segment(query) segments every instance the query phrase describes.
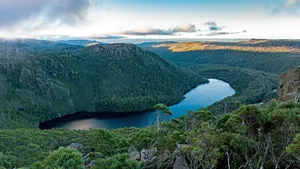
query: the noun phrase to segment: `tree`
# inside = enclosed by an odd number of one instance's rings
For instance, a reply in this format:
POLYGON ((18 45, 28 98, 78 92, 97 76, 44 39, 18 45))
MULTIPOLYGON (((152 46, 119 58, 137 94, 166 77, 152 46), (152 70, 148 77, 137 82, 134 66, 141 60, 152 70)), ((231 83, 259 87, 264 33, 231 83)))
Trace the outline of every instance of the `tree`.
POLYGON ((220 154, 218 144, 218 134, 215 130, 214 126, 211 124, 207 122, 203 122, 199 128, 194 130, 190 132, 189 133, 186 140, 188 144, 183 146, 180 152, 180 156, 181 156, 186 167, 190 169, 200 169, 198 168, 207 169, 211 169, 216 168, 218 160, 220 156, 220 154))
POLYGON ((286 148, 286 152, 294 157, 292 158, 290 158, 289 163, 288 162, 289 166, 290 166, 294 164, 294 163, 298 163, 299 165, 300 161, 300 134, 297 134, 295 138, 293 140, 292 144, 291 144, 286 148))
POLYGON ((42 168, 53 169, 82 169, 83 167, 84 161, 82 157, 82 154, 80 153, 75 149, 65 148, 62 147, 57 150, 51 153, 47 158, 40 162, 38 162, 32 165, 31 168, 32 169, 38 169, 42 168))
POLYGON ((292 154, 297 157, 300 158, 300 134, 299 134, 293 139, 293 143, 288 146, 286 150, 287 150, 288 153, 292 154))
POLYGON ((161 115, 162 114, 166 114, 172 116, 172 113, 168 107, 168 106, 165 105, 165 104, 159 103, 161 104, 157 104, 153 107, 156 109, 157 115, 156 123, 158 131, 159 131, 160 127, 160 124, 159 119, 161 115))
POLYGON ((118 154, 111 157, 104 159, 98 159, 95 164, 92 168, 93 169, 140 169, 142 168, 140 163, 134 160, 130 159, 129 155, 127 154, 118 154))

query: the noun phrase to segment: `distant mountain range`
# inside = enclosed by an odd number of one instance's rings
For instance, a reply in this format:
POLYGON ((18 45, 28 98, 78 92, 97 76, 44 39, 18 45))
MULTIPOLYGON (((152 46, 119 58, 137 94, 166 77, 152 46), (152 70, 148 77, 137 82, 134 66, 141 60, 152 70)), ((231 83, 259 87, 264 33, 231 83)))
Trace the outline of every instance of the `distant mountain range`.
POLYGON ((253 69, 279 74, 296 65, 300 65, 300 40, 275 40, 253 39, 248 41, 232 42, 192 42, 170 43, 166 42, 164 43, 160 42, 149 45, 140 45, 143 49, 151 51, 161 56, 168 61, 181 65, 200 64, 218 64, 253 69))

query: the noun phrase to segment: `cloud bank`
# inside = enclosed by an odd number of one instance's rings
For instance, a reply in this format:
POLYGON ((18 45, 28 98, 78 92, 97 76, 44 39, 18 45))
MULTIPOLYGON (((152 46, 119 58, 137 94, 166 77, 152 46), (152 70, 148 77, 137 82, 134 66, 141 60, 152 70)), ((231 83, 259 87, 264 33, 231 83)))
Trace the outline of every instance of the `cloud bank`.
POLYGON ((167 29, 148 29, 136 30, 132 30, 126 31, 119 33, 119 35, 123 35, 140 36, 159 35, 165 35, 172 36, 179 35, 182 33, 202 33, 197 35, 200 36, 214 36, 225 35, 240 34, 248 32, 245 30, 238 32, 227 32, 222 30, 226 27, 224 26, 220 26, 215 22, 210 21, 205 23, 204 26, 208 27, 208 29, 202 31, 199 29, 193 24, 180 25, 173 28, 167 29))
POLYGON ((57 22, 61 24, 71 25, 75 25, 84 20, 86 16, 88 8, 97 1, 93 0, 0 0, 0 28, 7 27, 15 26, 25 21, 33 20, 37 20, 41 21, 41 24, 45 24, 53 22, 57 22))
POLYGON ((212 32, 205 34, 201 34, 197 36, 214 36, 225 35, 240 34, 248 32, 246 31, 248 30, 244 30, 240 32, 212 32))
POLYGON ((115 35, 91 35, 93 36, 83 37, 86 39, 100 40, 103 39, 122 39, 127 37, 115 35))
POLYGON ((177 35, 179 33, 188 33, 197 32, 197 29, 195 25, 191 24, 186 24, 184 25, 180 25, 173 28, 167 29, 152 29, 154 28, 147 29, 137 30, 133 30, 125 31, 118 34, 122 35, 127 35, 140 36, 157 35, 177 35))
POLYGON ((286 6, 290 7, 295 5, 300 4, 300 0, 286 0, 286 6))
POLYGON ((155 35, 171 35, 175 34, 173 32, 169 30, 159 29, 144 29, 140 30, 130 30, 119 33, 121 35, 127 35, 140 36, 155 35))

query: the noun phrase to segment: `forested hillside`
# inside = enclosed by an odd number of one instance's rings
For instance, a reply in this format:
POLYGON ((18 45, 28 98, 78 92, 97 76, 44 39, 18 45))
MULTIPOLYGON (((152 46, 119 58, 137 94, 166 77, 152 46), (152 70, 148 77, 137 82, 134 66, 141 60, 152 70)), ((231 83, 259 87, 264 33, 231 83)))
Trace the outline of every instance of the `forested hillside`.
POLYGON ((209 42, 173 43, 165 42, 167 43, 158 43, 150 45, 140 45, 145 49, 155 52, 164 58, 174 63, 182 65, 197 64, 219 64, 252 69, 279 74, 285 71, 291 67, 300 64, 300 42, 291 40, 249 40, 251 41, 233 42, 209 42))
POLYGON ((38 122, 79 111, 91 111, 95 112, 108 111, 136 111, 152 109, 153 105, 162 102, 169 105, 179 102, 183 97, 184 93, 196 86, 207 81, 190 72, 169 64, 157 55, 150 52, 145 51, 134 45, 127 44, 95 45, 84 48, 84 47, 56 43, 44 41, 24 40, 18 41, 2 41, 0 57, 0 80, 1 84, 0 97, 0 102, 1 118, 8 120, 0 122, 0 128, 14 128, 22 126, 28 126, 28 122, 36 127, 38 122))
MULTIPOLYGON (((104 45, 94 45, 87 47, 73 46, 39 42, 39 44, 48 46, 41 52, 24 44, 19 47, 9 45, 2 49, 0 66, 1 90, 1 127, 7 130, 0 130, 0 168, 7 169, 19 168, 28 169, 55 168, 74 169, 169 169, 173 168, 196 169, 227 169, 253 168, 277 169, 284 168, 289 169, 300 168, 299 138, 300 128, 300 104, 296 102, 290 102, 268 101, 275 97, 279 79, 277 71, 271 71, 282 68, 271 61, 269 67, 261 63, 242 59, 237 65, 226 64, 226 59, 222 57, 222 64, 210 63, 212 60, 199 57, 193 61, 187 60, 173 61, 184 68, 179 68, 165 61, 157 55, 143 50, 135 45, 122 44, 104 45), (186 116, 171 121, 140 129, 134 128, 123 128, 115 130, 92 129, 88 130, 75 130, 55 129, 51 130, 25 129, 35 125, 40 120, 58 116, 69 113, 69 109, 75 111, 84 108, 92 111, 101 110, 137 110, 151 108, 158 102, 171 104, 181 100, 183 93, 197 84, 207 82, 200 77, 216 78, 228 82, 236 90, 236 94, 217 103, 205 109, 187 112, 186 116), (250 103, 263 103, 265 104, 247 105, 250 103), (264 65, 266 70, 258 69, 264 65), (247 63, 254 63, 250 67, 247 63)), ((162 110, 156 107, 158 114, 165 113, 172 114, 167 107, 162 106, 162 110)))
POLYGON ((237 109, 242 105, 249 104, 261 104, 269 101, 272 99, 276 98, 278 85, 279 77, 278 75, 260 71, 249 69, 240 68, 222 65, 196 65, 198 64, 188 67, 194 71, 201 76, 206 77, 216 78, 227 82, 235 89, 236 93, 235 95, 226 98, 208 107, 214 113, 219 115, 230 112, 237 109))
POLYGON ((170 42, 148 43, 140 44, 141 47, 147 50, 154 52, 158 54, 170 62, 189 69, 201 76, 211 78, 215 78, 223 80, 231 84, 232 87, 236 90, 236 94, 232 97, 227 98, 218 103, 215 104, 209 108, 215 113, 218 114, 233 110, 244 104, 251 104, 265 102, 275 98, 279 77, 280 74, 292 67, 300 64, 300 42, 296 40, 275 40, 253 39, 248 41, 234 42, 184 42, 182 43, 170 42))
POLYGON ((299 123, 300 107, 299 103, 283 103, 273 102, 260 107, 254 105, 242 106, 236 111, 217 117, 205 108, 195 112, 189 112, 187 116, 161 125, 159 129, 155 127, 140 129, 129 128, 109 131, 98 129, 84 131, 68 130, 42 130, 34 129, 26 130, 22 129, 16 130, 0 130, 1 141, 0 146, 0 168, 27 167, 31 169, 50 168, 58 168, 79 169, 83 168, 102 169, 126 169, 157 168, 162 169, 181 168, 221 169, 228 168, 263 168, 267 169, 282 168, 292 169, 300 167, 299 140, 300 125, 299 123))

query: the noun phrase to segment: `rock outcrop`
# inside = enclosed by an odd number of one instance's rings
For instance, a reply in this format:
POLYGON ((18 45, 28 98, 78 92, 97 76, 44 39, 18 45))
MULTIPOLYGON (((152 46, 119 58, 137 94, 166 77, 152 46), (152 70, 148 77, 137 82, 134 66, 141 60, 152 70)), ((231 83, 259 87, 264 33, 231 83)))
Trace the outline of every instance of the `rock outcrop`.
POLYGON ((189 168, 185 165, 184 160, 180 155, 181 149, 188 145, 181 144, 177 144, 177 146, 173 153, 166 151, 162 154, 157 154, 158 151, 156 147, 149 149, 143 149, 142 151, 138 151, 136 148, 132 147, 131 146, 128 150, 128 153, 131 159, 134 160, 141 162, 153 164, 152 165, 157 167, 155 168, 168 168, 173 167, 173 169, 187 169, 189 168))
POLYGON ((82 154, 84 161, 84 169, 88 169, 92 168, 95 163, 95 160, 92 159, 92 156, 96 156, 93 154, 95 149, 88 146, 85 146, 79 143, 73 143, 69 145, 68 148, 72 148, 75 149, 81 153, 82 153, 82 154))
POLYGON ((278 91, 278 95, 277 100, 282 101, 291 101, 293 100, 298 101, 300 98, 300 67, 293 67, 286 72, 281 75, 280 79, 280 83, 278 91))
POLYGON ((156 147, 149 149, 144 149, 140 152, 135 149, 136 148, 130 147, 132 148, 129 148, 128 152, 130 156, 131 159, 144 162, 153 162, 155 161, 157 157, 156 158, 157 149, 156 147))
POLYGON ((128 151, 129 154, 131 159, 135 160, 140 161, 141 157, 141 156, 140 152, 135 149, 134 147, 130 147, 128 151))
POLYGON ((189 169, 185 166, 184 161, 182 158, 181 156, 180 158, 180 152, 183 147, 187 145, 177 144, 177 147, 173 153, 173 157, 174 161, 173 165, 173 169, 189 169))

